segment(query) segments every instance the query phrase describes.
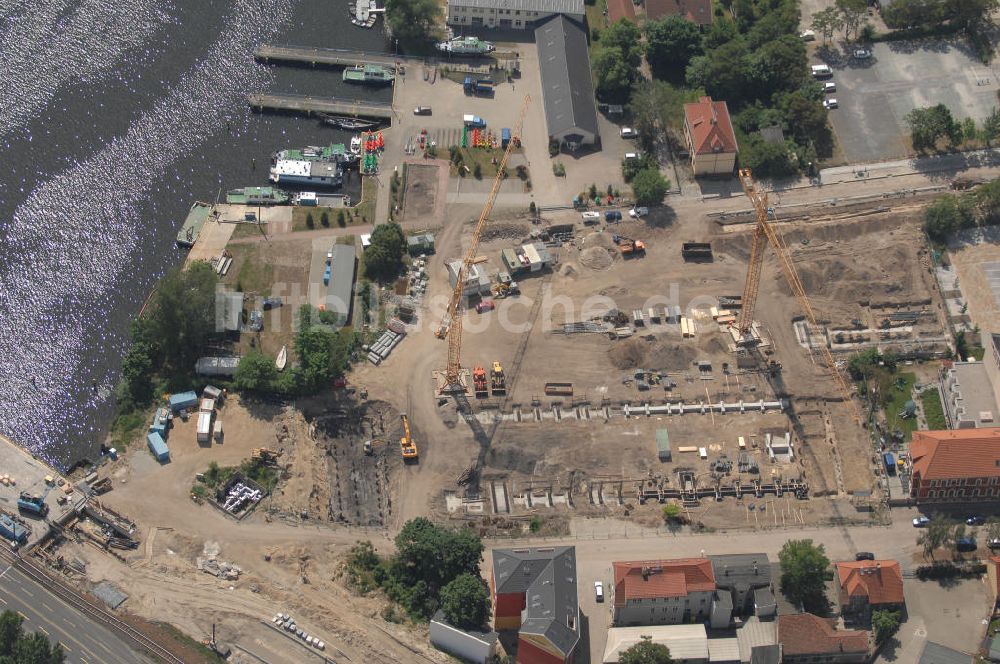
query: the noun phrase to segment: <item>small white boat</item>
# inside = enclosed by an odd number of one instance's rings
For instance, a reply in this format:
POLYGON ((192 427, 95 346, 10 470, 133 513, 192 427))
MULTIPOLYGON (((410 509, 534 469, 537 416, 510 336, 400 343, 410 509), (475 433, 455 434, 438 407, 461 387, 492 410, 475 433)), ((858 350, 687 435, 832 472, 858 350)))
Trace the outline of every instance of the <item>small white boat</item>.
POLYGON ((287 347, 283 346, 279 352, 275 361, 275 365, 278 371, 283 371, 286 366, 287 362, 287 347))
POLYGON ((362 139, 360 135, 351 138, 349 151, 353 155, 360 156, 361 152, 362 143, 362 139))

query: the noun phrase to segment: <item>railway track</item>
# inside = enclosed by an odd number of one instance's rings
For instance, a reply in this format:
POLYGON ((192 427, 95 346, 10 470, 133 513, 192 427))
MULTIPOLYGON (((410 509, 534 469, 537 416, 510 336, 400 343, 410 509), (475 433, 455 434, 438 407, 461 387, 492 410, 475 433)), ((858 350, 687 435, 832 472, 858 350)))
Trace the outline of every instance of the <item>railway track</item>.
POLYGON ((78 591, 52 576, 42 567, 30 559, 23 558, 4 547, 0 547, 0 557, 40 585, 44 587, 59 598, 85 615, 103 624, 143 651, 168 664, 185 664, 183 660, 168 649, 142 632, 108 611, 87 601, 78 591))

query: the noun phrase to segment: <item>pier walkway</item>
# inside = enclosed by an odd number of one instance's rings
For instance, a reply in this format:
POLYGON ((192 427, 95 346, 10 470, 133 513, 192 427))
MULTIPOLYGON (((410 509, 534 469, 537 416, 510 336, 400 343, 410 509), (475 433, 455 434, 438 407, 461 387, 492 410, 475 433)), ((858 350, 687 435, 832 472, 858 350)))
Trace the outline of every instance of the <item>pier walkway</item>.
POLYGON ((329 97, 322 97, 288 94, 282 95, 260 94, 251 94, 248 98, 249 103, 253 110, 261 112, 266 110, 310 114, 317 113, 327 113, 337 115, 359 116, 383 119, 392 119, 393 111, 391 104, 387 103, 357 100, 346 100, 329 97))
POLYGON ((395 67, 401 64, 418 64, 426 62, 424 58, 408 56, 368 52, 356 50, 313 47, 304 47, 285 45, 262 45, 255 50, 255 58, 266 63, 271 61, 290 62, 313 65, 336 66, 353 66, 359 64, 371 64, 389 67, 395 67))

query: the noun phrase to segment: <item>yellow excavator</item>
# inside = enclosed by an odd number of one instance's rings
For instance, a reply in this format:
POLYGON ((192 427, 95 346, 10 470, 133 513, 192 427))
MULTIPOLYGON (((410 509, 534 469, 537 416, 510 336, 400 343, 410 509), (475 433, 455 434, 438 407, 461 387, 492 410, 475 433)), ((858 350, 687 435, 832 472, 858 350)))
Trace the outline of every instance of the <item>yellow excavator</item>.
POLYGON ((407 416, 405 413, 401 413, 401 418, 403 429, 403 437, 400 439, 401 453, 404 462, 415 462, 418 458, 418 452, 417 447, 412 438, 407 416))

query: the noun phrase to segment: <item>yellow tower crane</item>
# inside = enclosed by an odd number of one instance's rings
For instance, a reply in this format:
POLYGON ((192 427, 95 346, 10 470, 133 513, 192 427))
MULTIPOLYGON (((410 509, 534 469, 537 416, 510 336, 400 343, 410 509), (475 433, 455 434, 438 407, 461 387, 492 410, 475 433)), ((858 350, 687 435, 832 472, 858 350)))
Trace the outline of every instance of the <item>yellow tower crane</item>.
MULTIPOLYGON (((749 169, 739 169, 739 178, 744 191, 754 207, 757 222, 753 232, 751 252, 742 302, 742 307, 737 326, 742 343, 754 344, 752 328, 755 305, 759 290, 764 251, 768 242, 774 248, 791 289, 811 325, 817 326, 817 321, 811 304, 802 284, 786 244, 770 221, 771 210, 768 205, 768 197, 766 192, 758 188, 749 169)), ((846 402, 850 405, 855 421, 861 424, 861 416, 848 384, 838 368, 828 347, 824 344, 819 344, 827 368, 837 384, 846 402)))
POLYGON ((466 276, 471 268, 477 261, 477 251, 481 235, 490 215, 501 185, 504 179, 505 167, 514 148, 519 143, 525 115, 531 96, 525 96, 517 123, 512 130, 511 138, 497 168, 497 174, 475 227, 471 240, 457 277, 457 281, 444 319, 436 334, 440 338, 448 338, 448 359, 445 375, 446 383, 444 391, 464 390, 461 379, 462 312, 464 301, 464 289, 466 276))

